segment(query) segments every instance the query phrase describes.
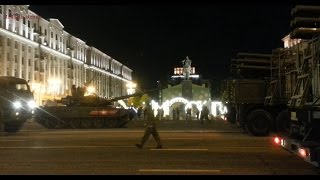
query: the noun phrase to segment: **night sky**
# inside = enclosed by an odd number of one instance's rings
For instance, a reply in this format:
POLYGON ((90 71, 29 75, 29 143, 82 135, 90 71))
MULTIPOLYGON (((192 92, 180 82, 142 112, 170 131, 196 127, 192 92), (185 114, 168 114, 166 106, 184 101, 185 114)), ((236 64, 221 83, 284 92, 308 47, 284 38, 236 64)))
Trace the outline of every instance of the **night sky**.
POLYGON ((172 68, 182 66, 181 62, 187 55, 192 61, 192 66, 196 67, 196 72, 206 79, 222 79, 228 77, 230 61, 239 52, 270 53, 272 49, 283 46, 281 39, 290 32, 290 12, 294 5, 282 4, 223 4, 190 4, 180 5, 176 4, 138 5, 78 5, 74 6, 68 5, 45 5, 29 5, 30 9, 44 18, 58 18, 67 32, 85 41, 89 45, 97 48, 132 69, 134 79, 142 89, 156 88, 158 79, 163 81, 174 72, 172 68))

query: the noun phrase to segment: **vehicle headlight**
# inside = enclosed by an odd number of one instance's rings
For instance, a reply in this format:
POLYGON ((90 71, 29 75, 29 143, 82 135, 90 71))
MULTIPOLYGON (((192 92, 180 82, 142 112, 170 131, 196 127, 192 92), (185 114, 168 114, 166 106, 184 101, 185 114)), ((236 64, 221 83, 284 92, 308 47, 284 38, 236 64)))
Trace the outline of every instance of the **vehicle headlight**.
POLYGON ((21 103, 18 101, 17 101, 13 102, 13 104, 14 108, 18 109, 22 107, 21 103))
POLYGON ((36 102, 34 100, 30 100, 29 102, 28 100, 28 107, 32 109, 36 108, 37 106, 36 102))

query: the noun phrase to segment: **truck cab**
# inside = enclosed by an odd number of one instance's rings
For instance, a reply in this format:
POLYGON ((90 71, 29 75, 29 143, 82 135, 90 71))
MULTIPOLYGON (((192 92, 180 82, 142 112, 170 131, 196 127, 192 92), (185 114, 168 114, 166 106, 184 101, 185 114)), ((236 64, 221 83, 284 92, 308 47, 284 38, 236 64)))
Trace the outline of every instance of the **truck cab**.
POLYGON ((23 125, 26 120, 33 118, 35 111, 37 106, 27 81, 24 79, 17 78, 15 77, 5 76, 0 78, 0 121, 3 131, 11 133, 19 131, 23 125))

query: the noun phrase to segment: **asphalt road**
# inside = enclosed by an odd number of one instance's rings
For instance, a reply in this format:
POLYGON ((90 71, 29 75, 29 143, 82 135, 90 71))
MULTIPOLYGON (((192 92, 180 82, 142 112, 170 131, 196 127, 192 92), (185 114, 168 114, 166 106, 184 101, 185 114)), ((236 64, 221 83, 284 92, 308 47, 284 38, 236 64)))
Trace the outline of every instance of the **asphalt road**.
POLYGON ((163 149, 153 149, 157 145, 151 137, 143 149, 136 148, 134 144, 139 142, 143 134, 144 126, 142 121, 132 121, 127 128, 115 129, 48 130, 35 123, 26 123, 24 128, 18 133, 0 137, 0 174, 5 175, 88 175, 154 175, 165 174, 184 175, 188 174, 197 175, 207 174, 212 175, 318 175, 320 170, 295 155, 288 152, 273 144, 270 137, 253 137, 243 133, 241 129, 220 120, 201 125, 196 121, 186 123, 182 121, 176 122, 172 121, 160 122, 158 128, 163 144, 163 149))

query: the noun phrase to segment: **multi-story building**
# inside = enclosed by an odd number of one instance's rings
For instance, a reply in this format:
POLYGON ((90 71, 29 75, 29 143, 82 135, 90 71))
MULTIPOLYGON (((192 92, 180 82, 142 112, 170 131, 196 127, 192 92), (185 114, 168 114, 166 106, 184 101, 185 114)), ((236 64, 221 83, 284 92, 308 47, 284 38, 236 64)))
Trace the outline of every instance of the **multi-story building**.
POLYGON ((0 5, 0 76, 12 76, 28 80, 34 92, 36 101, 41 104, 46 100, 50 100, 71 94, 71 89, 72 85, 80 87, 89 83, 95 87, 98 95, 104 97, 108 98, 120 96, 126 94, 126 84, 132 81, 131 69, 94 47, 90 47, 82 40, 65 31, 61 22, 57 19, 52 19, 47 20, 28 9, 28 5, 0 5))

